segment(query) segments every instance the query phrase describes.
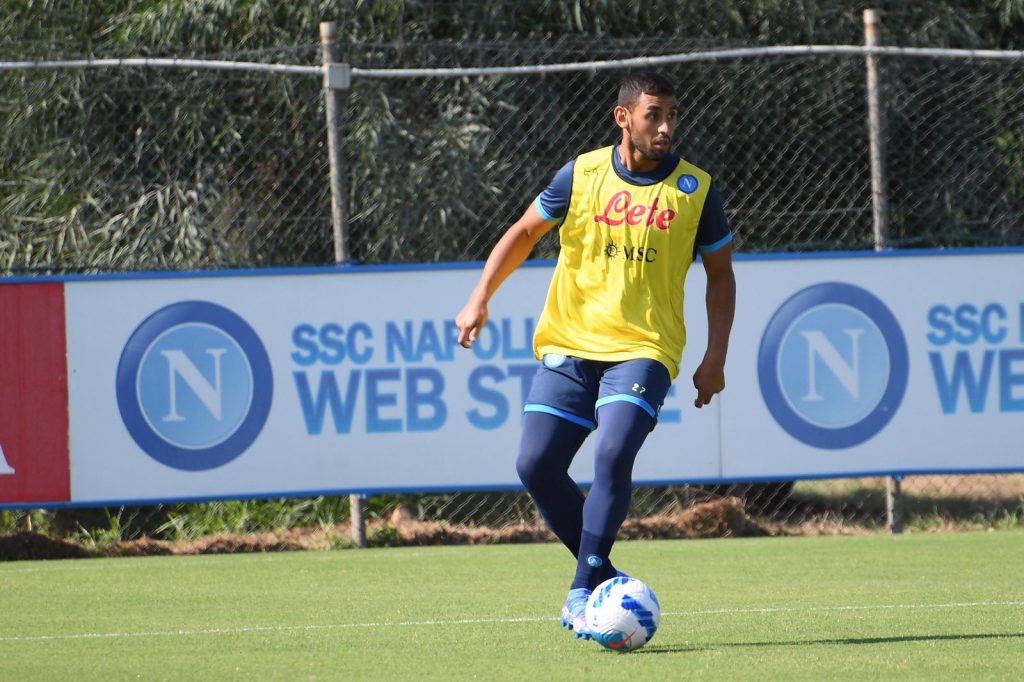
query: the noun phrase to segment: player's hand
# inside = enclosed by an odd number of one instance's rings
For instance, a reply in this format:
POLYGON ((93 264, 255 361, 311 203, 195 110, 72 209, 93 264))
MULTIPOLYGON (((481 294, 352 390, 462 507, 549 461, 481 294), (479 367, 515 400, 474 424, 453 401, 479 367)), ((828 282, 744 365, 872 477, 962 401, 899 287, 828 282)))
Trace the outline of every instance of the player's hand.
POLYGON ((714 395, 722 391, 725 387, 724 364, 705 359, 697 369, 693 376, 693 383, 697 391, 697 397, 694 403, 696 408, 700 408, 710 403, 714 395))
POLYGON ((459 330, 458 343, 465 348, 471 348, 473 343, 477 340, 479 332, 488 321, 488 310, 486 304, 478 304, 471 300, 464 307, 456 317, 455 322, 459 330))

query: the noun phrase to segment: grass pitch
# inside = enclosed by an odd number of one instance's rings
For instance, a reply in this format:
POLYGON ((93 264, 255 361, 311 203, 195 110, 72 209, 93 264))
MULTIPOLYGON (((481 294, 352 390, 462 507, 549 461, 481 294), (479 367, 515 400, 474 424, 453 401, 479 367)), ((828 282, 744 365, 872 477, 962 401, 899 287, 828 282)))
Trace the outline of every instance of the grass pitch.
POLYGON ((683 679, 1019 679, 1024 651, 1024 531, 988 533, 620 542, 612 555, 618 566, 650 582, 664 609, 661 626, 653 641, 638 652, 620 655, 576 639, 559 627, 557 615, 574 567, 566 550, 555 544, 355 550, 274 554, 0 563, 0 680, 231 679, 683 679))

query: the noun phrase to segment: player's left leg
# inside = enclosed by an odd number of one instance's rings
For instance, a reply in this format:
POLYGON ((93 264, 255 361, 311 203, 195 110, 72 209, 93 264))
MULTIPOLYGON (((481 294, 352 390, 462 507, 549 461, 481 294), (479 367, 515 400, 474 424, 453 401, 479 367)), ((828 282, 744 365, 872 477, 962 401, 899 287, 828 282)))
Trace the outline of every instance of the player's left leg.
POLYGON ((636 456, 647 436, 655 426, 658 413, 671 384, 669 372, 662 364, 652 360, 629 360, 610 367, 603 375, 597 409, 598 427, 596 431, 594 482, 587 496, 583 511, 583 526, 577 563, 577 572, 570 589, 592 589, 605 580, 615 576, 616 572, 610 560, 610 554, 618 532, 628 513, 632 494, 632 471, 636 456))
POLYGON ((616 575, 616 571, 609 558, 616 535, 628 512, 631 497, 632 467, 637 453, 654 423, 654 419, 638 407, 627 402, 613 402, 599 408, 599 422, 595 446, 595 472, 594 481, 583 506, 583 528, 581 533, 576 572, 562 611, 562 624, 573 630, 576 637, 589 638, 585 617, 585 607, 592 590, 603 581, 616 575))
POLYGON ((655 422, 646 412, 627 402, 613 402, 599 408, 599 426, 596 434, 594 480, 583 507, 583 530, 581 535, 576 574, 571 587, 592 589, 605 580, 615 576, 616 572, 609 557, 619 529, 627 516, 632 496, 632 471, 636 456, 655 422))

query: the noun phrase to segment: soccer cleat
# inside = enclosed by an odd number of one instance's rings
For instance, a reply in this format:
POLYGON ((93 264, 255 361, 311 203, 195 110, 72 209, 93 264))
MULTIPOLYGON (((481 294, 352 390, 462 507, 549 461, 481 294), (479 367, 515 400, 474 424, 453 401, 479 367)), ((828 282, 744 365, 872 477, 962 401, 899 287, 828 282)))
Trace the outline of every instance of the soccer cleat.
POLYGON ((561 611, 561 625, 573 632, 575 637, 589 640, 591 636, 586 626, 585 614, 587 602, 592 590, 582 588, 570 589, 561 611))

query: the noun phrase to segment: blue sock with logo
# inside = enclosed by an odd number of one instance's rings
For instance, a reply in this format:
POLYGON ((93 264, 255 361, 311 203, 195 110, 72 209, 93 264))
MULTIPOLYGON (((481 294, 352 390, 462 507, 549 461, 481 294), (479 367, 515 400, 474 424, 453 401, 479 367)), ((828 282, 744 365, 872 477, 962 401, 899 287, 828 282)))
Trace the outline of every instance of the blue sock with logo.
POLYGON ((605 580, 615 576, 615 569, 608 557, 615 540, 614 536, 610 538, 598 536, 583 530, 581 536, 580 547, 576 575, 569 589, 584 588, 593 589, 605 580))

